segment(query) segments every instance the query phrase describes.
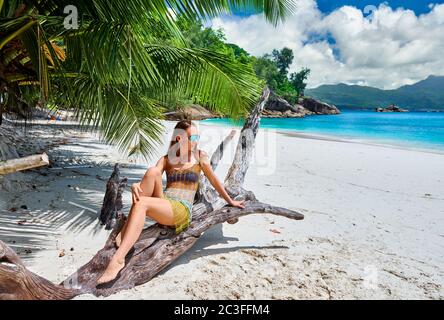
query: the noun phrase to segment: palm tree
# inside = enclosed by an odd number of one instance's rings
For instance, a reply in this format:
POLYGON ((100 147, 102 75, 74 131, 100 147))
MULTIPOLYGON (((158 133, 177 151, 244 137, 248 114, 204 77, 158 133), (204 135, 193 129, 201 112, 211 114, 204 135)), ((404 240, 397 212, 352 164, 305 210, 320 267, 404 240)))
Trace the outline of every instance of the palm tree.
POLYGON ((82 126, 99 130, 105 142, 116 144, 120 150, 128 155, 139 154, 149 158, 155 145, 159 142, 163 126, 160 121, 165 106, 173 104, 177 97, 185 97, 210 109, 236 118, 245 114, 260 94, 261 85, 251 70, 221 54, 207 50, 187 48, 184 39, 174 21, 175 17, 180 15, 190 19, 208 19, 223 13, 253 9, 264 14, 266 20, 276 25, 292 12, 293 0, 112 0, 77 0, 0 0, 0 122, 2 111, 13 112, 25 116, 36 102, 74 109, 82 126), (63 10, 73 4, 78 14, 78 28, 67 28, 64 24, 67 15, 63 10))

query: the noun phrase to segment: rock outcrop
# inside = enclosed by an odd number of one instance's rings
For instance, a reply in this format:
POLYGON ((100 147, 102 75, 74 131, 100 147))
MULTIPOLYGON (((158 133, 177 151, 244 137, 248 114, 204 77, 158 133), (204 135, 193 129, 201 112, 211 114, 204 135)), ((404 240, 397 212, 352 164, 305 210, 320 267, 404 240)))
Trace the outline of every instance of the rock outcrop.
POLYGON ((292 106, 291 104, 284 99, 275 95, 271 96, 262 113, 262 117, 275 118, 302 118, 310 112, 308 110, 299 105, 292 106))
MULTIPOLYGON (((262 117, 267 118, 302 118, 309 115, 323 115, 321 114, 331 115, 340 113, 339 109, 335 107, 311 98, 300 98, 297 104, 292 105, 284 99, 276 95, 272 94, 261 114, 262 117)), ((199 105, 190 105, 174 111, 165 113, 164 115, 167 120, 177 121, 185 119, 194 120, 202 120, 212 118, 222 118, 223 116, 214 112, 212 112, 205 108, 199 105)))
POLYGON ((408 112, 408 110, 404 109, 401 108, 393 104, 385 108, 381 108, 381 107, 375 109, 376 112, 408 112))
POLYGON ((277 96, 273 95, 269 100, 266 105, 266 109, 269 111, 275 111, 284 112, 289 111, 296 112, 297 114, 298 111, 296 107, 294 107, 286 100, 277 96))
POLYGON ((179 109, 175 111, 165 113, 164 115, 167 120, 171 120, 176 121, 185 119, 192 120, 202 120, 210 118, 221 118, 222 116, 216 113, 210 111, 202 106, 193 104, 179 109))
POLYGON ((310 111, 315 114, 327 115, 331 115, 340 114, 340 111, 336 106, 327 104, 316 100, 312 98, 303 98, 299 100, 299 102, 304 108, 310 111))
POLYGON ((277 96, 273 95, 269 100, 265 108, 262 113, 262 117, 275 118, 302 118, 308 115, 314 115, 326 114, 328 115, 337 114, 341 113, 337 107, 326 104, 311 98, 300 98, 297 104, 292 105, 284 99, 277 96))
POLYGON ((284 99, 273 95, 268 101, 262 113, 262 117, 269 118, 301 118, 305 116, 307 110, 298 106, 293 106, 284 99))

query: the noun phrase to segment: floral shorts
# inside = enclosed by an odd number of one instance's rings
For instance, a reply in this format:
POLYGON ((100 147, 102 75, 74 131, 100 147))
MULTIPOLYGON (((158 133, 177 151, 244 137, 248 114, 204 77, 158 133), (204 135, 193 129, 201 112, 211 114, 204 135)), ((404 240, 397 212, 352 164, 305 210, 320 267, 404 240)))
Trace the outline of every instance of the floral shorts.
POLYGON ((163 195, 163 198, 169 201, 172 207, 174 216, 175 230, 176 234, 178 234, 182 231, 188 227, 191 222, 192 214, 192 205, 188 201, 180 199, 176 199, 163 195))

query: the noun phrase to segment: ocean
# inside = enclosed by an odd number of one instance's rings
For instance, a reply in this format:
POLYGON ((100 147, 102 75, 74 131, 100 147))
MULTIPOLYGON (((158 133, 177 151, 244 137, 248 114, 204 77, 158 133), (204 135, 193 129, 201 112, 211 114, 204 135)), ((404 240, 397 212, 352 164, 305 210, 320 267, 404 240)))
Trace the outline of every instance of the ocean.
MULTIPOLYGON (((385 144, 444 152, 444 113, 426 112, 391 113, 379 113, 371 111, 364 111, 342 110, 340 115, 326 115, 310 116, 303 118, 262 118, 260 128, 272 128, 281 131, 286 131, 316 135, 334 137, 342 139, 382 144, 385 144)), ((201 121, 204 123, 213 123, 230 126, 243 126, 243 121, 236 123, 229 119, 209 119, 201 121)))

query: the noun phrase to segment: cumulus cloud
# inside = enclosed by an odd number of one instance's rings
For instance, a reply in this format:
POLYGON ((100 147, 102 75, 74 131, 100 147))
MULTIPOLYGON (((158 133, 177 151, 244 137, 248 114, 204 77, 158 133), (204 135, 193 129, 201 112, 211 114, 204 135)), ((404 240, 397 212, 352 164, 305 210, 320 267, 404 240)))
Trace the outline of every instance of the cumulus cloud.
POLYGON ((444 4, 432 4, 428 13, 417 16, 413 11, 401 8, 394 9, 384 4, 371 8, 371 14, 367 14, 353 6, 344 6, 326 15, 319 10, 315 0, 298 0, 294 14, 284 24, 274 27, 266 22, 261 14, 243 18, 217 17, 211 21, 212 28, 222 28, 225 32, 228 41, 239 45, 252 54, 258 56, 269 53, 275 48, 289 47, 293 50, 295 58, 289 72, 298 71, 303 67, 309 67, 312 71, 309 81, 309 87, 315 87, 322 84, 341 83, 368 85, 387 89, 396 88, 405 84, 411 84, 425 78, 429 75, 444 75, 444 4))

